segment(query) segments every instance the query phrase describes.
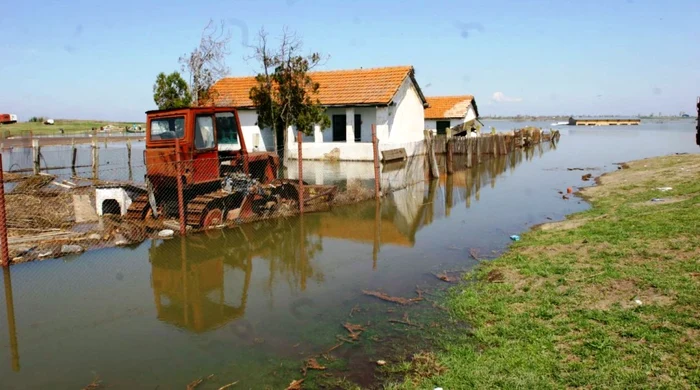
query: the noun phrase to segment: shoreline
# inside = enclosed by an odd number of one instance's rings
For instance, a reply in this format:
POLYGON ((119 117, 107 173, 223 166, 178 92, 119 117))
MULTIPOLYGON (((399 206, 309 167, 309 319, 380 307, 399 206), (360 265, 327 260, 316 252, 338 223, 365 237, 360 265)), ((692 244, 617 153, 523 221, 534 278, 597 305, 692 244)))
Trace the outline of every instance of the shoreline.
POLYGON ((408 369, 403 382, 390 384, 390 388, 453 388, 524 387, 528 388, 595 387, 657 387, 686 388, 700 385, 700 316, 696 310, 700 305, 700 176, 700 154, 658 157, 630 162, 619 169, 596 178, 596 185, 581 189, 576 195, 591 204, 591 209, 569 215, 562 221, 546 223, 530 229, 499 258, 483 263, 467 274, 444 301, 454 320, 468 323, 474 328, 467 334, 447 334, 436 356, 444 371, 418 376, 408 369), (663 187, 673 187, 667 191, 657 190, 663 187))

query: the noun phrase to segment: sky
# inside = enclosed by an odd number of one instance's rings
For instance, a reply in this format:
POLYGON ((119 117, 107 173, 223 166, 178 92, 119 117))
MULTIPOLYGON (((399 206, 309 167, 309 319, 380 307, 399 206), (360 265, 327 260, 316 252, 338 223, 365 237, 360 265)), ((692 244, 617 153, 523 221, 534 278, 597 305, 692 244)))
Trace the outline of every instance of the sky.
POLYGON ((29 0, 17 1, 0 0, 0 112, 18 114, 23 121, 34 115, 59 118, 143 121, 147 110, 155 108, 152 89, 157 73, 180 70, 178 58, 194 49, 208 20, 225 21, 233 34, 227 63, 233 76, 254 75, 259 65, 249 58, 259 30, 263 27, 275 38, 285 26, 299 35, 307 52, 316 51, 328 56, 321 69, 348 69, 400 65, 414 65, 418 82, 426 96, 474 94, 482 115, 618 115, 695 113, 695 101, 700 91, 700 0, 632 0, 416 1, 253 0, 147 1, 122 0, 118 2, 29 0))

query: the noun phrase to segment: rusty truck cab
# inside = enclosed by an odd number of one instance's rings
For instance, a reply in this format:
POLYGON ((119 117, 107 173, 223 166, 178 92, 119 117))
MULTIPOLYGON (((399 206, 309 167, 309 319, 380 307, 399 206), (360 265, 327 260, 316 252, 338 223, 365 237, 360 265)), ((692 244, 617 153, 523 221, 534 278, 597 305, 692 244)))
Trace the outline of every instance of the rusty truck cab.
POLYGON ((191 108, 151 111, 147 111, 147 133, 144 159, 147 169, 147 178, 155 188, 172 187, 176 186, 178 154, 181 161, 182 180, 186 189, 195 186, 219 185, 222 175, 230 171, 240 171, 250 175, 264 183, 274 179, 278 161, 277 157, 268 153, 248 153, 236 109, 232 107, 195 107, 191 108))

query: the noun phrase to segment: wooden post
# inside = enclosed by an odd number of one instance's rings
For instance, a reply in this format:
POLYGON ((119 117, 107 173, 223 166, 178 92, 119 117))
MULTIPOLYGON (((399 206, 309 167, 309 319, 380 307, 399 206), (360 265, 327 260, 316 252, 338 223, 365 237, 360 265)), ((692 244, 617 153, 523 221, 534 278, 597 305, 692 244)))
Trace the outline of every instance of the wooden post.
POLYGON ((373 124, 371 128, 372 132, 373 155, 374 165, 375 190, 375 198, 378 199, 381 197, 381 187, 380 182, 381 178, 380 175, 379 166, 380 160, 379 162, 378 140, 376 134, 376 125, 373 124))
POLYGON ((377 266, 377 262, 378 254, 380 250, 381 240, 380 234, 381 230, 381 203, 379 199, 375 199, 375 204, 374 230, 373 251, 373 270, 376 270, 377 266))
POLYGON ((13 297, 10 268, 6 267, 3 268, 4 280, 4 286, 6 306, 6 313, 8 324, 8 328, 10 340, 10 345, 12 361, 12 367, 13 371, 20 372, 18 343, 15 318, 13 297))
POLYGON ((426 142, 428 157, 430 178, 439 178, 439 172, 435 155, 433 145, 433 138, 431 132, 428 130, 424 130, 425 142, 426 142))
POLYGON ((471 168, 473 163, 472 158, 473 160, 473 145, 474 147, 473 139, 469 136, 467 136, 466 142, 467 156, 467 160, 466 164, 467 168, 471 168))
POLYGON ((176 138, 175 143, 176 170, 177 172, 177 188, 178 204, 179 220, 180 236, 186 236, 186 223, 185 214, 184 199, 182 177, 182 167, 179 138, 176 138))
POLYGON ((72 171, 76 171, 75 170, 77 159, 77 149, 74 138, 72 138, 71 141, 71 151, 72 155, 71 166, 72 171))
POLYGON ((5 202, 4 183, 2 160, 2 156, 0 153, 0 262, 3 267, 9 266, 9 251, 7 237, 6 214, 5 202))
POLYGON ((127 148, 127 162, 128 166, 129 178, 128 178, 130 181, 133 180, 132 163, 132 148, 131 139, 127 138, 126 146, 127 148))
POLYGON ((32 140, 33 162, 33 171, 34 175, 38 175, 40 172, 40 150, 39 139, 34 139, 32 140))
MULTIPOLYGON (((298 159, 297 157, 298 165, 298 187, 299 185, 298 194, 299 211, 302 215, 304 212, 304 196, 303 177, 302 148, 302 132, 297 130, 298 159)), ((303 220, 299 222, 303 224, 303 220)))
POLYGON ((93 136, 91 148, 92 162, 92 176, 93 180, 99 179, 98 178, 99 156, 99 148, 97 142, 97 138, 93 136))
POLYGON ((498 136, 497 134, 493 134, 490 138, 491 145, 491 150, 494 157, 498 154, 497 147, 497 142, 498 136))
POLYGON ((453 148, 454 146, 452 136, 452 129, 446 129, 446 170, 447 174, 452 174, 454 170, 453 163, 453 148))
POLYGON ((482 161, 481 152, 481 145, 483 138, 482 136, 478 136, 476 139, 476 151, 477 165, 480 165, 482 161))

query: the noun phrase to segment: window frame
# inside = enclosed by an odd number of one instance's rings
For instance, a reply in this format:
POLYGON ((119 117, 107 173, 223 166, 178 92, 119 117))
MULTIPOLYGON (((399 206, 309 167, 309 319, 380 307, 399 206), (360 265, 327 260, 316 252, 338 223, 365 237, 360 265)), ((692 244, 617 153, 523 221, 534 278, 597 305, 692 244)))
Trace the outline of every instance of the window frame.
POLYGON ((217 138, 216 122, 215 117, 215 113, 200 113, 195 115, 194 116, 194 120, 193 137, 192 141, 193 145, 195 151, 199 152, 208 151, 216 149, 218 145, 217 138), (211 147, 201 148, 197 147, 197 135, 199 126, 198 123, 198 119, 202 117, 209 117, 212 122, 212 128, 213 144, 211 147))
MULTIPOLYGON (((185 115, 178 115, 170 117, 158 117, 150 119, 148 126, 148 141, 153 142, 162 142, 173 141, 177 139, 182 140, 185 138, 187 130, 187 119, 185 115), (168 138, 164 139, 159 137, 158 139, 153 139, 153 122, 173 120, 178 120, 176 119, 181 119, 183 123, 183 127, 182 136, 178 137, 168 138)), ((159 134, 166 133, 164 132, 159 134)))

